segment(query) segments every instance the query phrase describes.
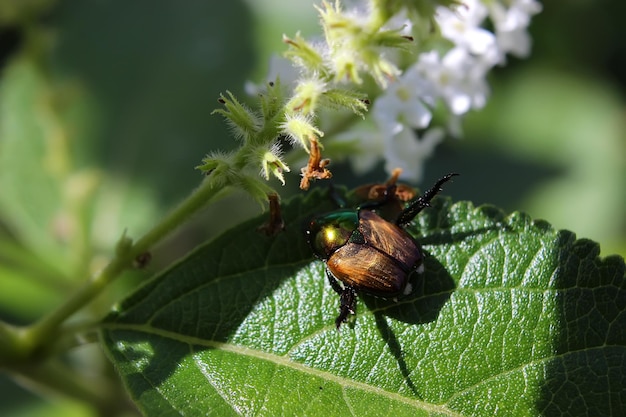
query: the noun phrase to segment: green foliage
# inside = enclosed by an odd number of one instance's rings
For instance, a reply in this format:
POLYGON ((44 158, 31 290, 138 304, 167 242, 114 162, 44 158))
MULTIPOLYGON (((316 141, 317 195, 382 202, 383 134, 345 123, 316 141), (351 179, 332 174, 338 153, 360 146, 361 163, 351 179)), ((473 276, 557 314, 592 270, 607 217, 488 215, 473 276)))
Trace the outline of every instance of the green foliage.
MULTIPOLYGON (((49 0, 0 0, 2 35, 19 32, 21 42, 3 64, 0 91, 0 415, 130 415, 123 386, 95 342, 94 329, 102 329, 104 344, 137 404, 150 415, 299 414, 320 415, 624 415, 624 311, 626 307, 623 260, 616 257, 599 260, 597 245, 518 214, 506 217, 496 209, 442 201, 422 215, 413 229, 428 253, 425 276, 413 277, 414 294, 398 303, 369 297, 360 298, 355 326, 333 330, 339 302, 303 240, 300 226, 313 214, 333 207, 319 194, 286 205, 287 231, 271 240, 255 232, 260 219, 244 224, 199 249, 137 291, 101 324, 100 319, 134 284, 128 275, 116 286, 106 286, 139 256, 153 254, 148 270, 156 270, 188 248, 205 230, 220 230, 258 207, 232 200, 202 213, 186 232, 145 253, 207 200, 200 194, 173 218, 157 221, 165 211, 199 184, 199 174, 191 168, 208 151, 224 160, 234 144, 221 118, 209 116, 219 93, 239 87, 252 71, 264 75, 266 57, 284 46, 268 47, 257 42, 304 28, 302 6, 287 2, 251 17, 249 7, 261 10, 260 2, 188 2, 49 0)), ((547 36, 533 36, 552 64, 580 49, 582 59, 528 70, 501 83, 493 83, 494 99, 465 140, 452 146, 432 162, 434 175, 445 164, 470 179, 454 198, 494 202, 511 210, 522 209, 602 242, 604 249, 624 251, 623 105, 618 84, 602 65, 617 60, 595 55, 610 50, 606 17, 621 15, 598 7, 595 16, 582 9, 578 22, 567 18, 570 11, 554 6, 547 36), (573 68, 583 74, 565 76, 557 68, 573 68)), ((362 115, 366 97, 342 86, 296 98, 293 103, 303 111, 315 101, 362 115)), ((258 98, 259 111, 249 117, 281 121, 286 98, 278 82, 258 98)), ((429 35, 433 2, 413 2, 425 38, 429 35)), ((274 158, 264 158, 269 149, 253 147, 265 170, 280 179, 285 168, 274 158)), ((333 170, 339 183, 363 184, 365 177, 336 169, 338 160, 333 154, 333 170)), ((255 171, 238 185, 266 198, 255 171)), ((259 138, 277 137, 278 123, 269 123, 259 138)), ((308 54, 319 71, 323 64, 307 50, 308 54)), ((284 197, 297 174, 287 178, 284 197)), ((619 49, 623 35, 612 40, 619 49)), ((230 165, 216 164, 214 173, 230 165)))
MULTIPOLYGON (((94 280, 112 258, 129 252, 127 245, 115 246, 123 232, 135 244, 167 211, 199 184, 202 176, 192 168, 209 149, 227 149, 232 141, 221 118, 209 116, 220 92, 230 86, 239 96, 241 84, 255 63, 249 9, 239 1, 225 2, 217 8, 210 2, 191 2, 182 7, 178 1, 98 1, 0 0, 1 42, 0 123, 0 415, 61 415, 65 416, 128 415, 129 406, 119 380, 89 331, 131 287, 141 271, 125 271, 124 279, 113 285, 94 280), (217 39, 227 39, 238 48, 222 48, 217 39), (65 322, 63 318, 79 308, 80 312, 65 322), (88 297, 79 290, 91 286, 88 297)), ((185 234, 182 241, 171 239, 151 265, 153 269, 177 256, 175 252, 195 243, 185 234)), ((233 225, 259 208, 246 206, 230 212, 229 220, 233 225)), ((206 224, 195 228, 197 242, 211 230, 227 227, 228 222, 206 224)), ((126 261, 117 272, 132 265, 126 261)))
POLYGON ((68 170, 65 143, 60 135, 55 135, 52 95, 48 86, 42 76, 32 64, 22 58, 5 71, 0 104, 0 111, 2 116, 0 154, 0 211, 19 234, 26 247, 32 248, 36 253, 49 254, 50 259, 65 258, 58 242, 62 237, 49 232, 62 206, 63 191, 60 178, 65 179, 68 170))
POLYGON ((325 280, 323 263, 313 260, 301 230, 312 214, 333 209, 328 197, 317 193, 291 202, 284 209, 287 231, 271 239, 256 232, 261 218, 243 224, 197 250, 141 288, 118 307, 103 323, 102 337, 133 398, 147 415, 476 415, 619 415, 626 412, 624 389, 626 350, 626 286, 624 261, 618 257, 599 259, 597 245, 518 213, 507 216, 489 206, 475 208, 469 203, 436 199, 434 207, 421 213, 410 230, 422 243, 427 254, 424 275, 412 277, 414 293, 396 302, 361 295, 355 324, 334 330, 339 301, 325 280))

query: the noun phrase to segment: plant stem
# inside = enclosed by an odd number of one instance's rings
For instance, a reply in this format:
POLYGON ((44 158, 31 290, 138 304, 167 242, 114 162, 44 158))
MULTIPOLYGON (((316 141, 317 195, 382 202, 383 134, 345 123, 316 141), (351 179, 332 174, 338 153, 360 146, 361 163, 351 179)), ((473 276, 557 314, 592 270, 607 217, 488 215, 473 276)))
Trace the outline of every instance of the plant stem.
POLYGON ((55 333, 64 321, 96 297, 104 288, 118 277, 126 268, 130 267, 136 258, 147 251, 187 220, 210 201, 222 196, 228 188, 216 187, 210 175, 189 197, 182 202, 160 222, 134 243, 125 248, 122 244, 118 244, 118 250, 115 256, 104 269, 85 283, 59 307, 43 317, 37 322, 27 327, 22 328, 19 335, 21 352, 14 352, 21 357, 28 357, 41 346, 51 334, 55 333))
POLYGON ((60 394, 73 399, 102 408, 114 398, 112 394, 114 387, 105 380, 99 379, 96 381, 90 378, 89 380, 59 363, 55 361, 51 362, 46 362, 42 364, 21 366, 18 372, 13 374, 16 380, 36 392, 43 392, 49 394, 60 394))

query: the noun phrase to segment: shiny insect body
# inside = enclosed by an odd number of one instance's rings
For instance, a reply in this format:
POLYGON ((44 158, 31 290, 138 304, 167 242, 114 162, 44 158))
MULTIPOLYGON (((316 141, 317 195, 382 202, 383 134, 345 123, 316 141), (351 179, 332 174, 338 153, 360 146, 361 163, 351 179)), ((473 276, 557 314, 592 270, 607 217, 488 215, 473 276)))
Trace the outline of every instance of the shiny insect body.
POLYGON ((430 206, 430 202, 441 190, 442 185, 458 174, 450 173, 441 178, 421 196, 409 201, 393 222, 384 219, 373 211, 385 205, 393 199, 395 191, 395 183, 388 186, 382 201, 365 203, 355 209, 341 209, 315 217, 310 222, 306 231, 307 239, 315 255, 326 263, 326 275, 331 286, 340 296, 340 313, 335 323, 338 329, 355 310, 357 293, 360 292, 384 298, 395 298, 410 292, 409 277, 412 272, 422 268, 424 254, 419 244, 403 227, 410 223, 419 212, 430 206))

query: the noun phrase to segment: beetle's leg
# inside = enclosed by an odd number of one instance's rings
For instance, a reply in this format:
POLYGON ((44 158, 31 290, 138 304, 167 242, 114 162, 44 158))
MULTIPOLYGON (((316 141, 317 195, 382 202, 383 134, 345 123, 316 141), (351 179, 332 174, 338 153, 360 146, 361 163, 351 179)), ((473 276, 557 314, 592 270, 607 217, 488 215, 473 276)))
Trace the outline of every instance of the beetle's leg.
POLYGON ((345 323, 349 314, 354 314, 356 305, 356 291, 352 287, 348 286, 342 287, 337 281, 337 280, 327 268, 326 273, 329 282, 334 291, 340 295, 340 313, 335 322, 337 328, 338 330, 342 323, 345 323))
POLYGON ((449 173, 438 180, 433 187, 428 190, 422 195, 411 202, 406 209, 401 212, 396 221, 396 225, 403 226, 411 222, 415 216, 425 208, 430 206, 430 202, 442 189, 442 185, 447 182, 453 177, 460 174, 454 173, 449 173))
POLYGON ((345 289, 341 287, 337 281, 337 280, 327 268, 326 271, 327 278, 331 286, 335 292, 340 295, 342 294, 344 290, 345 289))
POLYGON ((333 201, 339 208, 343 208, 347 205, 345 200, 340 196, 338 191, 337 189, 331 181, 329 184, 329 192, 330 196, 333 201))
POLYGON ((346 322, 349 314, 355 314, 356 304, 356 292, 353 288, 349 286, 345 286, 345 287, 340 295, 340 313, 335 322, 338 331, 341 325, 341 324, 346 322))

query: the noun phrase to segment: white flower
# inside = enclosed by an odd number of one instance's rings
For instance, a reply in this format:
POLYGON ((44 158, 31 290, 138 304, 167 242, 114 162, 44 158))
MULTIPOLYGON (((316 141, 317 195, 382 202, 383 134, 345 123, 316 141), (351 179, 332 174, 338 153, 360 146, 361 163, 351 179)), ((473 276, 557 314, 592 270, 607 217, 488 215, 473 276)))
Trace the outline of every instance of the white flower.
POLYGON ((366 123, 362 128, 351 129, 337 136, 336 140, 340 142, 347 142, 352 144, 356 151, 349 154, 349 159, 352 167, 357 174, 363 174, 370 171, 383 157, 385 144, 386 141, 390 140, 390 136, 384 132, 379 131, 376 127, 366 123))
POLYGON ((489 65, 472 55, 465 49, 459 47, 451 49, 441 60, 437 51, 426 52, 420 55, 417 65, 419 72, 426 78, 433 83, 439 96, 443 99, 452 113, 456 115, 465 114, 472 108, 478 109, 485 105, 489 90, 485 78, 489 65))
POLYGON ((487 61, 493 64, 499 61, 499 55, 495 37, 493 33, 481 27, 481 26, 488 14, 487 8, 478 0, 463 0, 463 3, 453 9, 446 8, 441 6, 437 8, 436 16, 436 20, 441 30, 442 35, 454 43, 456 47, 460 47, 465 49, 474 55, 481 56, 487 61))
POLYGON ((526 57, 530 51, 530 38, 527 32, 531 16, 541 11, 541 4, 533 0, 512 0, 507 8, 501 3, 495 2, 491 3, 489 9, 490 17, 494 24, 497 43, 502 54, 511 53, 520 57, 526 57))
POLYGON ((510 31, 522 28, 526 28, 529 26, 531 16, 540 12, 542 8, 541 4, 534 0, 512 0, 507 3, 509 7, 505 7, 503 4, 496 2, 491 3, 489 12, 492 20, 497 27, 501 30, 510 31))
POLYGON ((397 168, 402 168, 401 178, 418 181, 422 178, 424 161, 431 156, 435 148, 444 139, 444 132, 442 128, 434 128, 426 131, 420 139, 414 130, 406 128, 389 140, 385 141, 384 158, 385 156, 385 170, 390 173, 397 168))
POLYGON ((352 153, 349 159, 352 166, 356 173, 360 174, 370 171, 382 158, 385 162, 385 169, 390 175, 397 167, 402 169, 401 178, 419 182, 422 175, 424 162, 432 155, 436 146, 444 140, 444 128, 429 128, 420 138, 413 129, 405 127, 395 135, 389 135, 389 132, 382 132, 367 125, 360 129, 354 129, 336 138, 340 141, 353 143, 358 152, 352 153))
POLYGON ((420 75, 416 68, 410 68, 398 79, 389 85, 383 94, 377 99, 372 107, 373 117, 381 131, 391 136, 396 135, 406 127, 415 128, 424 128, 428 126, 432 118, 430 110, 425 106, 424 101, 434 104, 434 93, 431 88, 431 84, 420 75))

